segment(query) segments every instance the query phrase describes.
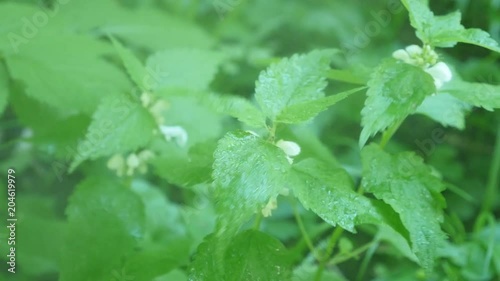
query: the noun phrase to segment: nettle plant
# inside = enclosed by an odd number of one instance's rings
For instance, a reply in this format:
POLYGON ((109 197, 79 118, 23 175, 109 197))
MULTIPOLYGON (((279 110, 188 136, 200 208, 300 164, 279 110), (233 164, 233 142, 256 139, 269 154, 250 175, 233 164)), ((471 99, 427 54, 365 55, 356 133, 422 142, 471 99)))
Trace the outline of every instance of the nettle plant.
MULTIPOLYGON (((460 43, 474 44, 500 54, 500 47, 485 31, 462 27, 460 12, 436 17, 423 0, 403 0, 420 43, 396 50, 376 67, 368 78, 352 69, 331 71, 332 60, 343 55, 336 49, 315 50, 276 61, 261 72, 257 79, 253 98, 215 93, 209 89, 221 66, 230 69, 228 55, 208 48, 182 48, 174 46, 164 51, 157 50, 155 44, 163 46, 163 42, 147 37, 155 52, 143 61, 144 53, 122 43, 131 41, 144 48, 147 41, 133 42, 136 34, 120 28, 89 29, 104 40, 98 40, 74 34, 53 32, 49 27, 13 53, 4 52, 0 70, 9 80, 11 91, 20 94, 11 98, 16 114, 28 116, 21 106, 48 106, 53 109, 62 110, 63 114, 39 116, 57 123, 72 139, 47 148, 58 157, 49 165, 61 183, 68 178, 67 172, 86 175, 71 196, 66 211, 67 223, 50 225, 64 246, 57 244, 57 266, 50 264, 32 269, 32 274, 50 272, 56 267, 62 281, 111 280, 345 280, 335 264, 357 258, 366 250, 365 258, 359 264, 358 281, 363 279, 371 258, 381 243, 386 243, 390 254, 414 262, 419 278, 431 280, 455 280, 461 266, 467 263, 460 256, 464 249, 450 242, 442 228, 446 203, 442 193, 448 186, 437 171, 414 152, 391 153, 386 146, 407 116, 423 113, 443 125, 463 129, 466 115, 473 107, 500 108, 500 88, 493 85, 463 81, 440 51, 460 43), (359 140, 363 172, 354 176, 336 160, 328 149, 307 127, 316 116, 339 102, 365 92, 367 97, 361 116, 362 131, 359 140), (293 209, 301 237, 297 244, 289 247, 268 232, 261 231, 263 223, 278 216, 282 208, 293 209), (317 244, 301 219, 308 209, 324 221, 314 237, 334 227, 333 233, 317 244), (325 96, 328 79, 341 80, 347 75, 359 82, 359 87, 325 96), (345 235, 359 235, 372 242, 355 249, 345 235), (165 181, 176 187, 167 195, 158 186, 165 181), (172 200, 195 202, 181 207, 172 200), (81 139, 78 131, 83 129, 87 132, 81 139), (51 49, 53 42, 59 42, 59 48, 51 49), (49 67, 58 61, 64 67, 49 67), (447 259, 447 267, 436 266, 447 259), (78 114, 93 117, 80 120, 78 114), (128 76, 116 69, 119 64, 128 76), (380 141, 369 141, 379 134, 380 141), (66 95, 68 88, 77 94, 66 95), (108 56, 106 61, 95 57, 108 56), (74 105, 68 113, 67 104, 74 105)), ((189 26, 167 21, 187 34, 187 41, 202 45, 207 39, 189 26)), ((129 13, 113 6, 112 20, 133 19, 129 13)), ((483 276, 493 277, 495 269, 489 266, 493 254, 488 251, 483 276)), ((77 10, 52 19, 55 24, 78 14, 77 10)), ((3 7, 16 16, 27 11, 12 5, 3 7)), ((481 223, 485 224, 492 216, 486 209, 481 223)), ((154 24, 163 23, 155 17, 143 16, 154 24)), ((19 260, 27 266, 35 262, 19 260)))

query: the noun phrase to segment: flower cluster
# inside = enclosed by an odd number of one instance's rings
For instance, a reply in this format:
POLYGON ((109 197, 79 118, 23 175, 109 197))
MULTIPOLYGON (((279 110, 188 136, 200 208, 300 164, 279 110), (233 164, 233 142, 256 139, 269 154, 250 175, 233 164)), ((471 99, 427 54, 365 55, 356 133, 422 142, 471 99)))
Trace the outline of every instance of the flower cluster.
POLYGON ((442 87, 444 83, 449 82, 452 78, 452 73, 450 69, 446 63, 442 62, 438 62, 438 55, 430 46, 426 45, 422 48, 416 45, 410 45, 404 49, 400 49, 394 52, 393 52, 392 56, 396 59, 400 60, 406 63, 421 67, 429 74, 433 77, 435 86, 438 89, 442 87))
POLYGON ((133 153, 129 154, 126 158, 121 154, 117 154, 111 157, 107 162, 107 166, 110 170, 114 170, 119 177, 124 176, 122 175, 132 176, 136 170, 143 174, 147 172, 147 161, 155 156, 150 150, 144 150, 137 154, 133 153))
POLYGON ((151 94, 145 91, 141 96, 141 101, 143 106, 148 109, 155 119, 155 120, 159 127, 159 130, 164 136, 167 141, 175 140, 179 146, 185 146, 187 143, 188 135, 185 129, 180 126, 165 126, 164 112, 168 109, 169 105, 167 102, 161 99, 154 100, 151 94))

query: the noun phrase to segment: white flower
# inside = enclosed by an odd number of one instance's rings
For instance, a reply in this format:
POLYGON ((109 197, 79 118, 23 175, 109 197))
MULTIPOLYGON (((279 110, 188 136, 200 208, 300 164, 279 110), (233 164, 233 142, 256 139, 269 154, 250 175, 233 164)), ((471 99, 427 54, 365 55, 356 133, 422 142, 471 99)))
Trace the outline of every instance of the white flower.
POLYGON ((169 126, 161 125, 160 128, 161 133, 162 133, 167 141, 172 141, 170 140, 175 139, 178 145, 181 146, 185 146, 187 142, 188 138, 188 135, 185 129, 180 126, 169 126))
POLYGON ((452 73, 449 67, 448 67, 446 63, 442 62, 439 62, 433 66, 424 70, 434 78, 434 83, 437 89, 441 88, 442 87, 444 83, 449 82, 452 78, 452 73))
POLYGON ((118 176, 122 176, 126 167, 126 165, 125 160, 123 156, 119 154, 116 154, 110 158, 107 163, 107 167, 111 170, 115 170, 118 176))
POLYGON ((279 140, 276 144, 276 146, 283 150, 285 152, 287 160, 291 165, 293 162, 293 157, 294 157, 300 154, 301 150, 300 146, 297 143, 290 141, 279 140))
POLYGON ((405 49, 411 58, 422 56, 423 50, 420 46, 416 45, 410 45, 405 48, 405 49))
POLYGON ((402 61, 406 63, 421 67, 425 71, 433 77, 435 86, 438 89, 442 87, 444 83, 449 82, 452 78, 452 73, 449 67, 443 62, 437 62, 438 58, 437 54, 429 45, 425 45, 424 50, 419 46, 415 45, 411 45, 403 49, 396 50, 392 55, 394 58, 402 61))
POLYGON ((261 212, 264 217, 268 217, 272 215, 272 210, 276 209, 277 207, 277 199, 275 198, 270 198, 268 202, 265 207, 261 210, 261 212))
POLYGON ((410 63, 411 61, 411 59, 407 51, 403 50, 404 49, 399 49, 392 53, 393 58, 400 60, 406 63, 410 63))

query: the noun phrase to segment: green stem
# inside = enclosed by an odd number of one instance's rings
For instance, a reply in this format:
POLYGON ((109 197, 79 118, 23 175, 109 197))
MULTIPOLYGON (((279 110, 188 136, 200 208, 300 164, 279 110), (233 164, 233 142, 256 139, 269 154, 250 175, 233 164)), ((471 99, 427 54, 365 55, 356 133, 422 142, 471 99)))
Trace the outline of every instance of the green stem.
POLYGON ((337 255, 330 260, 329 265, 333 265, 341 263, 359 255, 370 248, 374 243, 377 243, 374 241, 372 241, 368 243, 359 247, 359 248, 352 250, 350 253, 341 255, 337 255))
POLYGON ((497 189, 499 185, 500 163, 500 124, 497 131, 495 148, 492 161, 490 168, 488 181, 484 197, 484 200, 482 209, 482 213, 487 213, 492 211, 493 205, 495 201, 495 194, 497 194, 497 189))
POLYGON ((375 252, 379 245, 379 241, 377 240, 376 242, 372 244, 372 245, 368 250, 363 260, 357 276, 356 281, 359 281, 363 279, 365 273, 369 263, 371 260, 375 252))
POLYGON ((262 214, 260 212, 258 213, 257 214, 254 222, 253 229, 257 231, 260 229, 260 225, 263 218, 262 214))
POLYGON ((390 127, 383 133, 382 138, 380 143, 380 147, 383 149, 401 125, 403 121, 401 121, 397 123, 390 127))
POLYGON ((294 214, 296 220, 302 235, 307 246, 313 255, 317 260, 320 260, 320 256, 318 255, 310 238, 306 230, 295 203, 293 202, 292 201, 292 206, 294 214))
POLYGON ((329 258, 330 257, 337 242, 343 233, 344 229, 338 226, 337 226, 331 236, 326 249, 325 256, 323 257, 321 262, 316 272, 315 279, 313 280, 317 281, 320 281, 324 270, 329 258))

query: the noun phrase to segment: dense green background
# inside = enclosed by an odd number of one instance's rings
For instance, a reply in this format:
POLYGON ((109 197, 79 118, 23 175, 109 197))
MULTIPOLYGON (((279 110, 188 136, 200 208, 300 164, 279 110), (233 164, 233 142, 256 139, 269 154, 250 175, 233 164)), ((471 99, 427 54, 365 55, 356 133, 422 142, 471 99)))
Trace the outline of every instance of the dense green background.
MULTIPOLYGON (((216 106, 224 97, 235 96, 252 99, 259 73, 281 58, 318 49, 340 49, 331 66, 348 71, 332 75, 325 94, 338 93, 365 84, 374 67, 395 50, 411 44, 420 44, 408 19, 408 13, 398 1, 201 0, 93 0, 41 1, 0 1, 0 172, 7 183, 7 168, 15 169, 17 192, 17 274, 6 273, 5 191, 1 197, 1 280, 42 281, 46 280, 83 281, 187 280, 194 254, 205 236, 214 230, 216 217, 210 188, 213 154, 218 141, 229 131, 247 127, 216 106), (164 117, 168 125, 182 125, 190 135, 187 145, 180 151, 176 144, 148 134, 155 125, 140 118, 141 112, 122 95, 166 86, 176 94, 168 94, 169 109, 164 117), (109 156, 146 146, 161 156, 150 163, 147 174, 119 178, 105 166, 109 156), (145 64, 157 70, 164 85, 143 85, 130 79, 109 36, 113 36, 145 64), (92 152, 84 157, 77 153, 90 125, 100 145, 90 144, 92 152), (115 130, 109 135, 95 120, 112 120, 115 130), (217 93, 217 98, 200 98, 199 92, 217 93), (117 103, 103 97, 119 97, 117 103), (373 27, 371 36, 362 30, 373 27)), ((358 227, 358 233, 344 233, 324 274, 324 280, 496 280, 500 274, 500 229, 498 201, 498 160, 493 161, 496 139, 499 150, 500 114, 475 107, 467 112, 465 121, 458 112, 453 126, 444 126, 422 114, 409 116, 387 146, 390 152, 414 151, 423 157, 449 185, 443 193, 447 206, 442 226, 450 243, 438 252, 435 268, 427 273, 408 257, 413 256, 394 243, 391 232, 364 225, 358 227), (436 130, 445 136, 437 141, 432 137, 436 130)), ((243 276, 238 270, 245 261, 252 271, 271 272, 270 264, 294 267, 293 280, 311 280, 317 267, 294 218, 294 210, 301 216, 306 230, 320 251, 325 247, 333 228, 293 199, 279 198, 279 208, 261 222, 260 232, 243 232, 229 243, 228 266, 231 276, 243 276)), ((303 148, 303 156, 313 156, 332 165, 341 164, 357 185, 363 170, 358 143, 362 110, 366 95, 355 94, 324 112, 305 126, 284 126, 277 132, 281 137, 296 140, 303 148)), ((440 49, 439 53, 464 81, 500 85, 500 54, 472 45, 458 44, 454 49, 440 49)), ((500 42, 500 0, 431 1, 431 9, 439 16, 459 9, 462 13, 464 26, 484 29, 500 42)), ((453 106, 444 101, 440 114, 453 106)), ((203 253, 216 246, 205 243, 203 253)), ((251 228, 253 221, 247 221, 242 228, 251 228)), ((242 154, 242 163, 253 156, 242 154)), ((304 164, 296 169, 308 170, 304 164)))

